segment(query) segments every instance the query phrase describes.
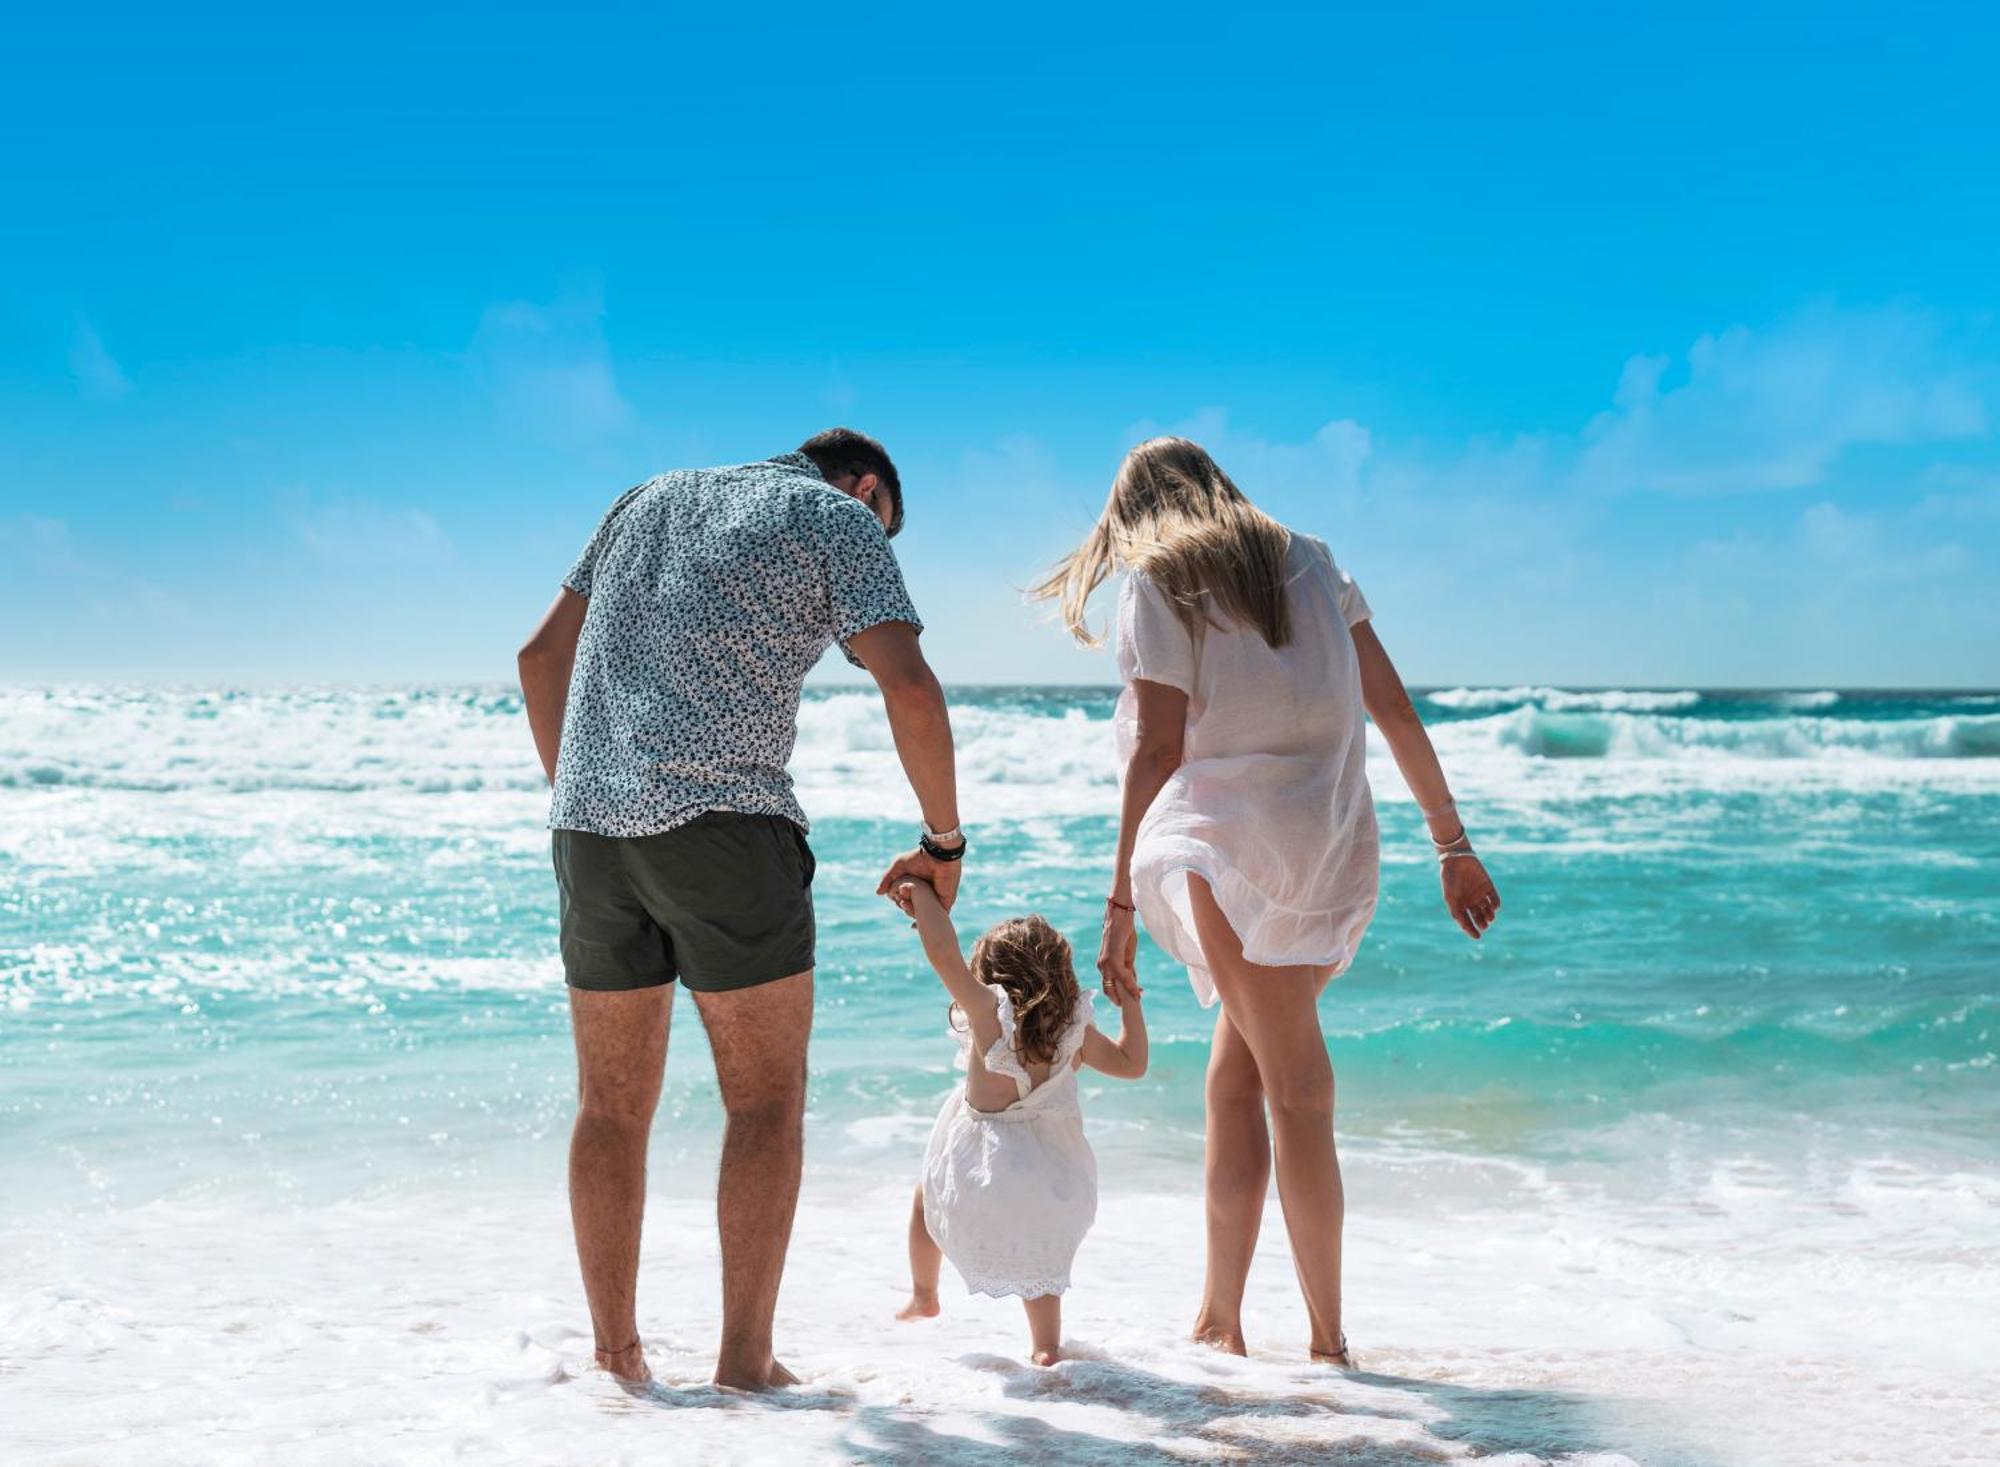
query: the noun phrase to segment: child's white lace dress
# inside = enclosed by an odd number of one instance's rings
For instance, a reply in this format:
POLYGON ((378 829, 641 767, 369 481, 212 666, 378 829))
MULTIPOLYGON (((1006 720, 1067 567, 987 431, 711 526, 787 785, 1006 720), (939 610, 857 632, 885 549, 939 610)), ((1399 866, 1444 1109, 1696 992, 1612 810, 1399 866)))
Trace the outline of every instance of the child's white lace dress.
MULTIPOLYGON (((1032 1298, 1067 1291, 1074 1254, 1094 1221, 1097 1201, 1096 1162, 1083 1131, 1074 1061, 1091 1021, 1091 994, 1085 993, 1058 1046, 1048 1078, 1037 1087, 1016 1053, 1016 1018, 1009 996, 997 985, 987 985, 996 998, 1001 1036, 981 1058, 989 1072, 1013 1078, 1019 1097, 1002 1112, 981 1112, 969 1106, 963 1083, 944 1101, 926 1152, 923 1186, 925 1221, 932 1236, 975 1294, 1032 1298)), ((968 1033, 955 1030, 963 1070, 972 1042, 968 1033)))

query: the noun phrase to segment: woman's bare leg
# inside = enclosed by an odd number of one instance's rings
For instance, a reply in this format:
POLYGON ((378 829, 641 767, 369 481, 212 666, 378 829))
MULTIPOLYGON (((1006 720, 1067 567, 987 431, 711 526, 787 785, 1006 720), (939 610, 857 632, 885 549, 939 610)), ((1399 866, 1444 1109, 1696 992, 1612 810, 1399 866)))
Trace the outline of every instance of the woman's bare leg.
POLYGON ((1315 1003, 1329 975, 1325 968, 1256 966, 1244 960, 1241 944, 1203 879, 1189 876, 1195 930, 1226 1014, 1253 1054, 1270 1110, 1278 1188, 1297 1273, 1309 1316, 1312 1354, 1334 1356, 1341 1351, 1341 1233, 1344 1216, 1344 1197, 1333 1134, 1334 1078, 1315 1003))
POLYGON ((897 1312, 896 1318, 904 1321, 933 1317, 940 1313, 938 1292, 942 1257, 942 1251, 930 1234, 925 1220, 923 1191, 921 1183, 915 1190, 908 1228, 908 1248, 912 1281, 912 1293, 909 1302, 897 1312))
POLYGON ((1023 1300, 1031 1330, 1032 1362, 1039 1366, 1054 1365, 1061 1357, 1061 1295, 1050 1294, 1023 1300))
POLYGON ((1206 1080, 1206 1203, 1207 1263, 1203 1300, 1192 1333, 1194 1340, 1236 1355, 1247 1353, 1241 1323, 1241 1304, 1260 1227, 1271 1170, 1270 1138, 1265 1116, 1265 1094, 1251 1048, 1224 1011, 1218 1014, 1206 1080))

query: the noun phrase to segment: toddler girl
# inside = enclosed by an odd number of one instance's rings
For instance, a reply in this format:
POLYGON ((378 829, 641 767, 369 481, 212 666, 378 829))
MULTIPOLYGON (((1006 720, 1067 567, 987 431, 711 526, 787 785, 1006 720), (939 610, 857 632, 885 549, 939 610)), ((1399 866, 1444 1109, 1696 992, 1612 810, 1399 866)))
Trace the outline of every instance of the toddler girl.
POLYGON ((1095 1217, 1096 1160, 1083 1134, 1075 1071, 1084 1063, 1110 1076, 1137 1079, 1148 1067, 1147 1035, 1136 989, 1121 1005, 1121 1034, 1115 1043, 1091 1023, 1091 997, 1078 990, 1069 943, 1038 915, 1002 921, 978 940, 967 964, 948 916, 928 883, 905 879, 891 896, 916 922, 928 958, 954 1000, 952 1016, 966 1082, 946 1099, 932 1132, 908 1230, 913 1295, 898 1317, 912 1319, 937 1315, 940 1254, 950 1258, 972 1292, 1022 1298, 1030 1325, 1033 1362, 1048 1366, 1060 1358, 1061 1304, 1075 1253, 1095 1217))

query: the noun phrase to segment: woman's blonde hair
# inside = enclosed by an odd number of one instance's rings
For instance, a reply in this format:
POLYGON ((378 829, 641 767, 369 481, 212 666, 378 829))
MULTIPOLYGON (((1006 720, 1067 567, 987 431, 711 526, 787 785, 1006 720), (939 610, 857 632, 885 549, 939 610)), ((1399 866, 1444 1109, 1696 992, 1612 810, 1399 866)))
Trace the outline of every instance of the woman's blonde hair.
MULTIPOLYGON (((1040 915, 1029 915, 1000 922, 975 941, 968 966, 980 984, 998 984, 1010 997, 1016 1018, 1016 1053, 1024 1063, 1051 1063, 1081 1001, 1070 943, 1040 915)), ((955 1028, 960 1017, 955 1003, 950 1011, 955 1028)))
POLYGON ((1086 605, 1097 586, 1120 569, 1143 572, 1176 607, 1193 636, 1213 613, 1258 630, 1272 648, 1284 646, 1291 636, 1286 589, 1290 531, 1254 506, 1200 445, 1178 437, 1158 437, 1134 447, 1122 461, 1100 519, 1079 548, 1064 559, 1030 593, 1037 598, 1057 600, 1064 623, 1077 641, 1093 647, 1101 641, 1085 624, 1086 605))

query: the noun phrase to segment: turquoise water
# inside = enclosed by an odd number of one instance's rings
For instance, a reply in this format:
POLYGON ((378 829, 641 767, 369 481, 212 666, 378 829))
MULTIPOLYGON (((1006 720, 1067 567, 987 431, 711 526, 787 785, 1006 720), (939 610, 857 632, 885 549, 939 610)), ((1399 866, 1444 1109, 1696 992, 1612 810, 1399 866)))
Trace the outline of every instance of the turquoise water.
MULTIPOLYGON (((1357 963, 1323 1001, 1349 1145, 1496 1156, 1587 1174, 1639 1194, 1687 1171, 1742 1163, 1842 1167, 1881 1153, 1938 1176, 1992 1164, 1999 1153, 2000 696, 1962 693, 1733 693, 1451 689, 1420 701, 1507 904, 1501 925, 1475 947, 1442 914, 1425 842, 1386 758, 1373 759, 1386 848, 1382 907, 1357 963)), ((9 1209, 132 1207, 154 1200, 256 1192, 314 1201, 545 1174, 568 1121, 572 1082, 540 790, 515 695, 493 688, 353 690, 15 690, 0 700, 0 948, 1 1196, 9 1209)), ((947 1079, 942 997, 905 925, 869 892, 913 819, 874 699, 854 691, 809 697, 796 769, 819 855, 820 999, 812 1062, 812 1166, 836 1173, 910 1164, 947 1079)), ((1109 690, 957 689, 953 695, 974 851, 959 916, 968 927, 1031 908, 1047 914, 1089 955, 1115 828, 1109 690)), ((1100 1148, 1136 1177, 1193 1175, 1208 1017, 1152 949, 1143 953, 1156 1055, 1150 1079, 1088 1097, 1100 1148)), ((716 1108, 692 1007, 681 1009, 657 1161, 690 1163, 712 1151, 716 1108)))

